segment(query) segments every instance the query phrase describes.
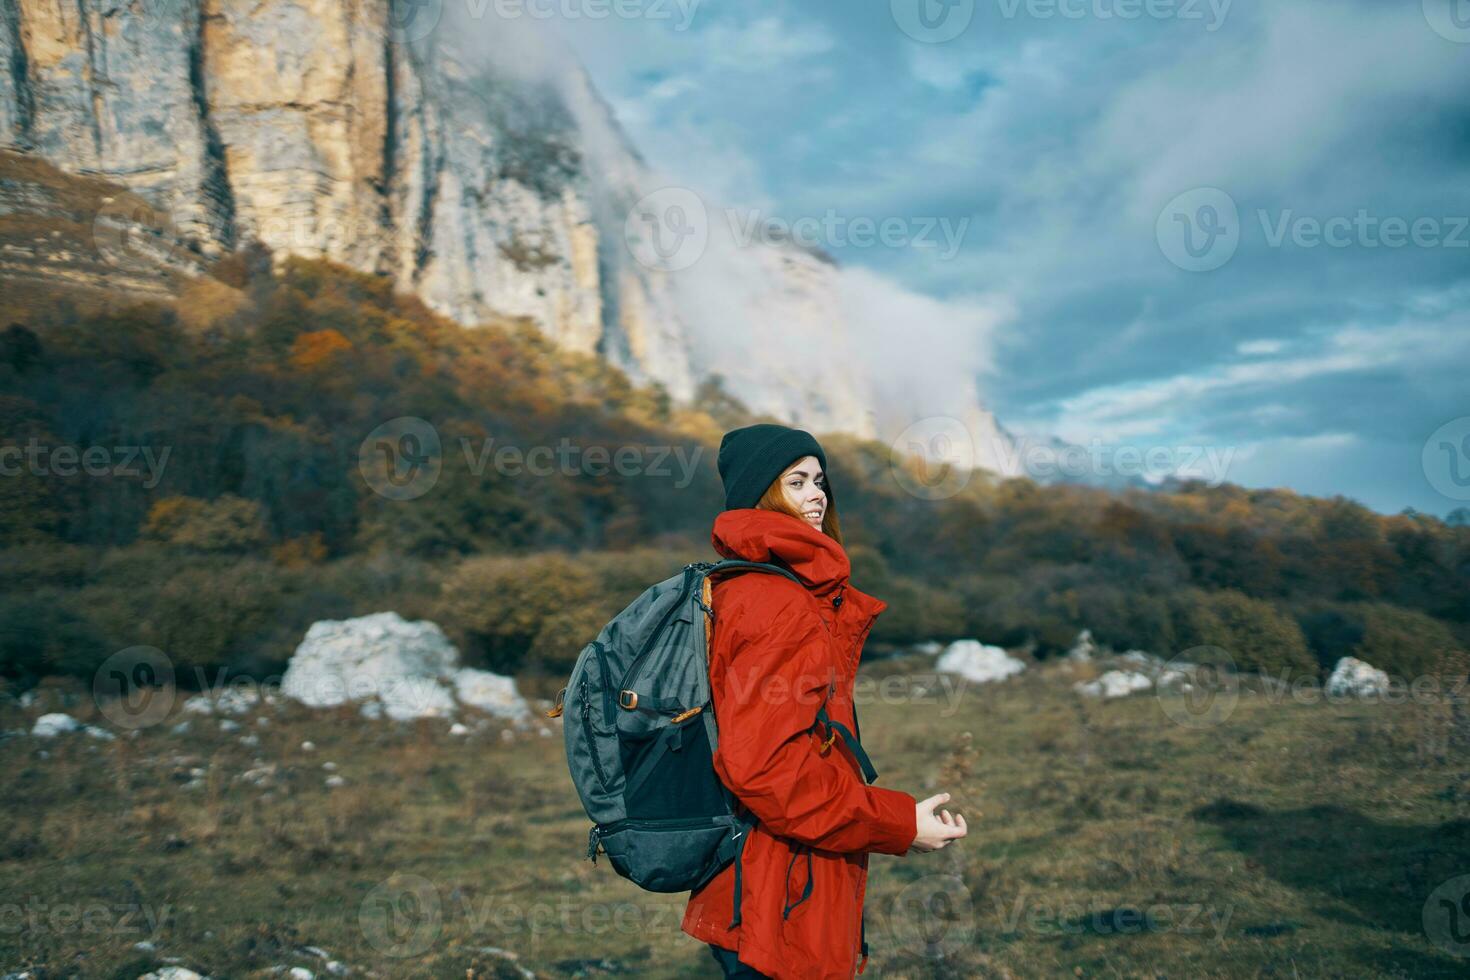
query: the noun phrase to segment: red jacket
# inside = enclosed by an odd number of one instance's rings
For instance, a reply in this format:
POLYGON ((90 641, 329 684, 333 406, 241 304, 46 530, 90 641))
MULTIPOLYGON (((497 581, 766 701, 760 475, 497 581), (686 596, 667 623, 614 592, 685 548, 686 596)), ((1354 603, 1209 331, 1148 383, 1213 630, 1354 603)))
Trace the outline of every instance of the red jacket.
POLYGON ((721 556, 786 564, 806 587, 774 574, 752 571, 713 580, 714 619, 709 672, 719 739, 713 762, 719 778, 757 818, 741 857, 741 923, 731 930, 735 868, 731 864, 690 897, 681 928, 699 940, 738 951, 740 961, 778 980, 849 980, 860 968, 860 927, 869 852, 905 854, 916 835, 916 800, 911 794, 866 783, 855 757, 839 736, 826 747, 814 724, 825 692, 829 718, 854 730, 853 685, 864 641, 886 603, 849 586, 850 561, 838 542, 799 519, 777 512, 750 508, 724 511, 715 520, 711 541, 721 556))

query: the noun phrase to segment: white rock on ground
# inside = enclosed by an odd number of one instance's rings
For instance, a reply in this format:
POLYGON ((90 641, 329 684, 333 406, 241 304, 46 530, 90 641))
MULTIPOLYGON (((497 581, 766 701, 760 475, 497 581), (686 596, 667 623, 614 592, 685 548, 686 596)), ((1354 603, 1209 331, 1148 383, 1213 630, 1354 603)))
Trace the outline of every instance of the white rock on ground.
POLYGON ((983 644, 977 640, 967 639, 952 642, 940 656, 934 668, 941 672, 958 674, 975 683, 985 683, 1002 680, 1024 670, 1025 664, 1020 660, 1011 656, 1003 648, 983 644))
POLYGON ((192 970, 177 966, 168 966, 159 970, 148 973, 139 977, 138 980, 209 980, 206 977, 192 970))
POLYGON ((514 678, 483 670, 463 667, 454 674, 455 691, 460 702, 498 717, 519 722, 529 721, 531 716, 530 706, 517 690, 514 678))
POLYGON ((92 725, 85 725, 65 713, 48 713, 37 719, 31 731, 32 736, 50 738, 63 734, 77 732, 83 733, 93 738, 109 741, 114 740, 116 736, 106 729, 92 725))
POLYGON ((450 715, 455 707, 453 697, 442 681, 457 667, 458 653, 438 626, 428 621, 408 622, 392 611, 341 621, 318 621, 312 625, 290 661, 282 685, 283 694, 312 707, 329 707, 351 702, 380 703, 382 712, 397 720, 450 715))
POLYGON ((1364 661, 1350 656, 1339 659, 1327 681, 1326 690, 1329 696, 1341 696, 1364 697, 1381 696, 1387 693, 1389 688, 1389 678, 1386 672, 1378 669, 1364 661))
POLYGON ((1135 692, 1149 689, 1153 682, 1144 674, 1130 671, 1110 670, 1095 680, 1088 682, 1080 682, 1073 687, 1081 695, 1093 697, 1112 698, 1124 696, 1135 692))
POLYGON ((81 730, 82 725, 77 720, 64 713, 49 713, 38 718, 33 726, 31 734, 37 737, 54 737, 60 734, 81 730))
POLYGON ((312 625, 291 659, 281 687, 284 694, 311 707, 327 707, 359 701, 364 717, 408 720, 424 717, 452 717, 458 702, 522 724, 530 721, 530 707, 515 689, 514 679, 486 671, 460 668, 458 652, 437 624, 424 620, 411 623, 392 611, 341 621, 320 621, 312 625))
POLYGON ((260 694, 255 690, 230 687, 221 691, 216 695, 202 694, 191 697, 184 702, 183 710, 188 712, 208 715, 218 713, 237 715, 247 713, 260 702, 260 694))
POLYGON ((1099 655, 1099 648, 1089 629, 1085 628, 1077 634, 1072 646, 1066 655, 1066 659, 1073 662, 1083 663, 1090 662, 1099 655))

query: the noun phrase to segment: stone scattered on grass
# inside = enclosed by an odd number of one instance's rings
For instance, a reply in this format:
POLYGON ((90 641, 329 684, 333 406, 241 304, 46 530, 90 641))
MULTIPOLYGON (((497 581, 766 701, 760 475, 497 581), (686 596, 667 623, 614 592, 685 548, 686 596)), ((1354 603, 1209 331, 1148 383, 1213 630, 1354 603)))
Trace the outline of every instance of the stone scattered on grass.
POLYGON ((365 718, 403 721, 429 717, 451 718, 462 705, 526 726, 531 720, 530 706, 517 691, 513 677, 461 666, 459 653, 438 625, 426 620, 410 622, 391 611, 345 620, 324 620, 313 624, 292 657, 282 683, 282 693, 310 707, 330 707, 355 702, 365 718))
POLYGON ((1337 662, 1326 684, 1326 691, 1329 696, 1369 698, 1382 696, 1388 693, 1390 681, 1387 673, 1357 658, 1344 657, 1337 662))
POLYGON ((191 697, 184 702, 183 711, 203 715, 224 714, 245 714, 261 702, 259 691, 247 688, 229 687, 214 695, 206 693, 191 697))
MULTIPOLYGON (((399 721, 423 717, 448 717, 455 707, 453 696, 444 683, 458 665, 458 653, 438 625, 428 621, 408 622, 394 612, 384 612, 351 619, 318 621, 310 627, 292 657, 282 683, 282 693, 310 707, 331 707, 352 702, 379 703, 378 713, 399 721)), ((375 712, 370 708, 364 713, 371 717, 375 712)))
POLYGON ((464 736, 469 735, 471 731, 468 727, 461 723, 456 722, 449 728, 449 734, 453 736, 464 736))
POLYGON ((329 788, 338 788, 346 785, 346 779, 340 775, 333 775, 325 778, 325 785, 329 788))
POLYGON ((64 713, 50 713, 42 716, 36 720, 31 732, 32 736, 49 738, 62 734, 76 731, 81 728, 81 724, 75 719, 64 713))
POLYGON ((1074 690, 1085 696, 1109 699, 1124 696, 1151 688, 1153 683, 1148 676, 1138 672, 1117 670, 1109 670, 1093 681, 1081 682, 1074 685, 1074 690))
POLYGON ((1066 655, 1066 659, 1075 663, 1087 663, 1099 656, 1100 650, 1089 629, 1085 628, 1078 633, 1066 655))
POLYGON ((1012 656, 1000 647, 983 644, 976 639, 963 639, 951 643, 937 661, 935 667, 936 671, 957 674, 974 683, 987 683, 1002 680, 1021 672, 1025 667, 1024 662, 1012 656))
POLYGON ((479 709, 495 717, 522 723, 529 721, 531 714, 530 706, 517 690, 514 678, 488 671, 464 667, 454 673, 455 695, 462 704, 479 709))
POLYGON ((106 729, 91 725, 84 725, 66 713, 48 713, 37 719, 31 731, 33 737, 50 738, 69 733, 82 733, 94 738, 110 741, 115 739, 115 735, 106 729))
POLYGON ((188 968, 177 966, 166 966, 159 970, 142 975, 138 980, 208 980, 210 979, 188 968))

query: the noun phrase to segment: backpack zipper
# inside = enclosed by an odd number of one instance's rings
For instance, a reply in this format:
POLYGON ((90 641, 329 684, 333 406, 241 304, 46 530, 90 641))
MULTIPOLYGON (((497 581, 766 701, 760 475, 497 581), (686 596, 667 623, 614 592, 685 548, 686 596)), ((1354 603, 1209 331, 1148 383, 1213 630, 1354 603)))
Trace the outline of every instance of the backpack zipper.
POLYGON ((586 690, 585 678, 581 686, 582 716, 584 731, 596 774, 600 783, 605 791, 609 789, 607 778, 602 766, 591 719, 591 703, 586 690))
POLYGON ((605 721, 610 723, 614 716, 614 704, 609 667, 605 649, 601 643, 595 640, 591 642, 600 665, 602 694, 605 721))
POLYGON ((652 818, 625 818, 600 826, 600 834, 609 834, 625 828, 644 828, 653 827, 663 829, 676 829, 697 828, 715 826, 720 817, 695 817, 691 818, 672 818, 668 819, 652 818))
POLYGON ((646 641, 643 648, 631 664, 618 685, 619 691, 629 689, 636 678, 636 672, 665 628, 674 613, 688 601, 690 592, 690 584, 687 565, 686 574, 678 599, 672 603, 646 641))

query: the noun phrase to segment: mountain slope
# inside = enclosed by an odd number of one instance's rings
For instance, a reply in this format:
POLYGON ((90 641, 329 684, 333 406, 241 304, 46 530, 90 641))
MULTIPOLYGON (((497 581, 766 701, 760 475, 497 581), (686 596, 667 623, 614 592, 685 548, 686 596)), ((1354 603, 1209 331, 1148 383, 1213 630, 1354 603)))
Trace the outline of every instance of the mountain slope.
MULTIPOLYGON (((500 318, 524 318, 568 350, 599 354, 640 382, 657 381, 685 402, 713 372, 751 408, 810 428, 882 437, 906 425, 915 411, 883 395, 878 366, 844 312, 842 272, 824 258, 787 243, 739 243, 708 214, 709 245, 692 269, 671 271, 639 262, 624 241, 630 217, 657 183, 579 67, 533 35, 485 48, 491 24, 453 24, 453 10, 424 37, 405 36, 408 7, 362 0, 178 0, 138 5, 116 0, 17 0, 0 12, 0 144, 41 157, 64 171, 104 179, 135 191, 187 245, 175 259, 213 258, 257 239, 278 254, 329 258, 361 271, 387 275, 437 311, 467 325, 500 318), (560 71, 527 72, 527 49, 560 71)), ((961 373, 918 411, 974 418, 982 430, 995 428, 970 379, 961 373)))

